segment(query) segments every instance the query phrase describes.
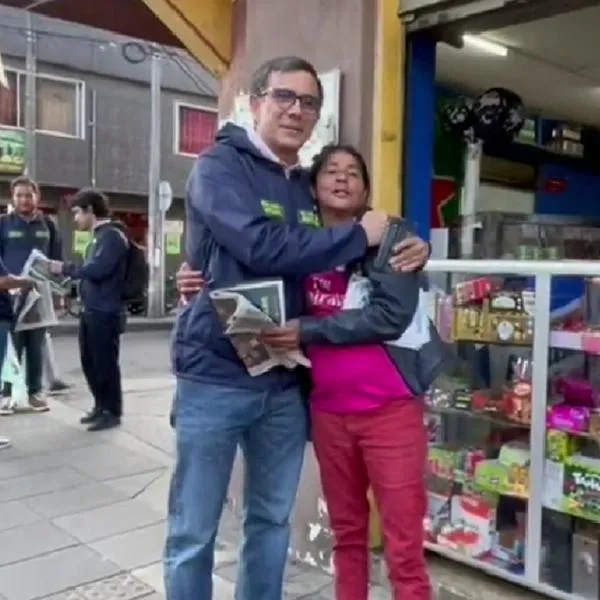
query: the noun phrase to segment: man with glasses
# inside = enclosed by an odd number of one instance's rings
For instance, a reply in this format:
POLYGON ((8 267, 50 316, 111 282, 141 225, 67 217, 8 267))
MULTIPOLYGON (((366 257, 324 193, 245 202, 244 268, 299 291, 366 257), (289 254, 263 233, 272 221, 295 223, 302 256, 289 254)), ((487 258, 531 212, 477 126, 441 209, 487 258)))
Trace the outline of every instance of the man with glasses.
MULTIPOLYGON (((202 293, 181 311, 174 331, 173 360, 177 381, 172 417, 176 432, 177 460, 169 494, 168 531, 165 552, 165 585, 168 600, 211 599, 214 544, 238 445, 245 457, 244 534, 235 600, 280 600, 289 539, 289 520, 299 481, 307 435, 305 408, 295 371, 279 368, 257 377, 250 377, 224 334, 207 293, 202 293)), ((230 123, 219 131, 215 145, 198 158, 188 181, 186 202, 186 253, 192 270, 202 271, 210 288, 219 288, 257 278, 282 278, 285 284, 286 317, 299 317, 303 307, 302 277, 319 269, 328 270, 364 257, 367 247, 379 244, 387 223, 387 214, 370 210, 359 223, 319 229, 307 174, 300 168, 298 154, 318 122, 323 98, 322 86, 313 65, 295 56, 270 60, 257 70, 251 80, 251 108, 255 128, 246 130, 230 123)), ((408 270, 423 265, 428 255, 428 245, 416 238, 409 242, 408 270)))

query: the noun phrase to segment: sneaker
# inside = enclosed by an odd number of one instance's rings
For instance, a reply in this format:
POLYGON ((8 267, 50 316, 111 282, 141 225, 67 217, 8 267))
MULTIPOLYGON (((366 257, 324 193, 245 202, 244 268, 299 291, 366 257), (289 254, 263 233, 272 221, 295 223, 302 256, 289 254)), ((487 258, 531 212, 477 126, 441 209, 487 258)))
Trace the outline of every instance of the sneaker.
POLYGON ((63 393, 69 390, 71 386, 60 380, 57 380, 51 384, 48 391, 48 395, 54 395, 63 393))
POLYGON ((11 440, 8 438, 0 437, 0 450, 3 450, 11 447, 11 440))
POLYGON ((101 431, 114 428, 120 426, 121 422, 121 418, 106 411, 103 411, 101 415, 87 428, 87 431, 92 432, 101 431))
POLYGON ((46 401, 43 397, 41 393, 35 394, 30 394, 29 399, 28 407, 31 412, 45 412, 49 411, 49 407, 46 401))
POLYGON ((1 403, 0 404, 0 416, 10 416, 14 414, 14 409, 10 404, 10 399, 6 399, 1 403))
POLYGON ((80 423, 84 425, 88 425, 92 424, 98 420, 103 415, 103 411, 98 408, 94 408, 88 412, 80 419, 80 423))

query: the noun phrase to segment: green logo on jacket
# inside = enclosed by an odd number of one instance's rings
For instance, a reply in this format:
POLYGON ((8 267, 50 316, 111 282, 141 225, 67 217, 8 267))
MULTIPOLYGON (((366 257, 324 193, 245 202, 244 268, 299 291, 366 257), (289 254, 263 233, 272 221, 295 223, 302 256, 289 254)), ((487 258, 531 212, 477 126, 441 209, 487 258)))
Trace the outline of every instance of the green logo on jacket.
POLYGON ((279 203, 263 199, 261 202, 261 206, 264 212, 265 216, 272 219, 283 220, 285 215, 283 206, 279 203))
POLYGON ((299 224, 304 225, 310 226, 318 228, 321 226, 319 217, 316 212, 309 210, 299 210, 298 213, 298 220, 299 224))

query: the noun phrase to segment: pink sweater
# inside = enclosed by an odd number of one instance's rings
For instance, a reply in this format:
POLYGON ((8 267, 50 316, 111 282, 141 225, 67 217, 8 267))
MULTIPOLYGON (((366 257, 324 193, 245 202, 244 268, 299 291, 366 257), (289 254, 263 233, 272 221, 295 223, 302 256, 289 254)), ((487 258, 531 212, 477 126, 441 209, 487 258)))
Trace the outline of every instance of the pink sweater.
MULTIPOLYGON (((312 372, 313 392, 311 398, 311 404, 314 409, 334 413, 352 413, 365 411, 380 407, 384 403, 394 400, 409 398, 413 395, 381 344, 351 346, 347 345, 314 345, 307 348, 307 354, 312 364, 312 372)), ((331 272, 307 277, 305 286, 307 297, 309 315, 326 317, 335 313, 341 309, 348 284, 348 274, 341 269, 331 272)))

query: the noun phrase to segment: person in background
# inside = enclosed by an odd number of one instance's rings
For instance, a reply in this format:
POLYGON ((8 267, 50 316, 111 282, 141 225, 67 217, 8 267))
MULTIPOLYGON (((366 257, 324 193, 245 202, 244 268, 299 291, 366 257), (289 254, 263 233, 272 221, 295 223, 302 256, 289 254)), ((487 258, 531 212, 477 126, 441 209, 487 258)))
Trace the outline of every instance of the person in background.
MULTIPOLYGON (((52 260, 62 260, 62 247, 60 237, 56 226, 52 220, 45 216, 39 207, 39 187, 33 179, 25 176, 14 178, 10 186, 12 197, 12 212, 0 218, 0 256, 9 272, 15 275, 20 275, 29 256, 34 248, 52 260)), ((44 412, 48 410, 48 405, 42 394, 43 348, 46 329, 39 328, 13 334, 15 351, 19 360, 25 356, 27 386, 29 399, 28 410, 36 412, 44 412)), ((10 387, 5 385, 4 396, 10 396, 10 387)))
MULTIPOLYGON (((242 448, 245 463, 244 532, 235 596, 237 600, 281 600, 290 529, 289 521, 298 486, 307 436, 307 419, 297 371, 280 368, 258 377, 249 376, 219 324, 207 292, 201 293, 180 311, 173 337, 173 361, 177 384, 172 414, 175 429, 177 457, 169 494, 168 529, 164 560, 166 600, 211 599, 214 544, 238 445, 242 448)), ((298 57, 280 57, 266 62, 253 74, 250 87, 253 128, 244 129, 229 123, 218 132, 216 144, 198 158, 188 181, 186 197, 186 253, 192 270, 203 270, 211 289, 259 278, 274 277, 284 280, 286 312, 290 317, 299 317, 304 303, 301 279, 319 265, 328 270, 361 258, 369 246, 379 245, 387 224, 387 215, 373 210, 357 222, 320 229, 307 175, 299 163, 298 153, 311 134, 319 118, 323 97, 322 86, 313 65, 298 57)), ((415 264, 421 266, 428 258, 426 243, 414 238, 409 244, 417 247, 415 264)))
MULTIPOLYGON (((367 493, 372 488, 381 519, 387 570, 393 600, 431 600, 432 594, 424 553, 424 543, 426 439, 422 394, 445 365, 445 352, 440 340, 419 363, 418 351, 382 343, 399 339, 412 323, 417 311, 421 287, 427 282, 421 273, 395 273, 388 265, 376 266, 377 249, 372 249, 362 260, 338 269, 309 276, 305 282, 308 315, 263 333, 263 341, 273 348, 288 351, 304 348, 311 363, 312 392, 310 397, 312 436, 334 541, 335 596, 337 600, 369 600, 369 534, 370 510, 367 493), (356 303, 352 297, 362 297, 361 286, 368 285, 372 290, 366 303, 356 303)), ((352 222, 365 212, 370 191, 370 180, 366 162, 357 150, 350 146, 328 145, 315 157, 311 171, 311 180, 324 227, 352 222)))
MULTIPOLYGON (((14 289, 23 290, 29 290, 32 286, 32 282, 29 280, 20 276, 11 275, 0 258, 0 371, 4 362, 10 333, 11 333, 13 321, 13 301, 8 290, 14 289)), ((4 437, 0 437, 0 450, 10 447, 10 439, 4 437)), ((12 414, 14 411, 6 406, 0 406, 0 416, 6 416, 12 414)))
POLYGON ((79 327, 79 349, 82 369, 94 400, 94 407, 81 419, 81 423, 88 426, 88 431, 99 431, 118 426, 121 420, 122 408, 122 392, 119 362, 120 340, 123 324, 123 289, 126 273, 129 241, 121 225, 111 220, 111 211, 107 197, 98 190, 87 188, 81 190, 74 195, 71 206, 76 227, 81 230, 93 232, 93 237, 87 249, 82 266, 58 261, 51 262, 52 272, 80 280, 80 291, 82 306, 79 327))

